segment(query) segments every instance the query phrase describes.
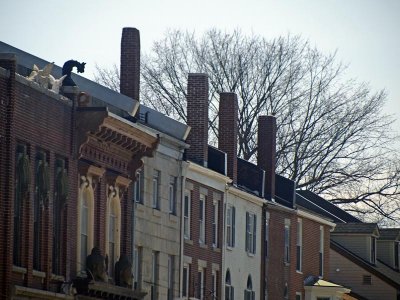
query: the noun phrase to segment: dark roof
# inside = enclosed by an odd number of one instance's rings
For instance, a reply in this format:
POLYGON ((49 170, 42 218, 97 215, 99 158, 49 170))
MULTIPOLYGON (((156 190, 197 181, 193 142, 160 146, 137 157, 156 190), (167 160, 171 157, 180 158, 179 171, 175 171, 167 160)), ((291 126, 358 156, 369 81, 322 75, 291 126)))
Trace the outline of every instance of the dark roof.
POLYGON ((275 177, 275 201, 280 204, 290 208, 294 208, 295 188, 296 186, 295 182, 291 180, 280 175, 276 174, 275 177))
POLYGON ((333 232, 331 234, 349 233, 352 234, 370 234, 372 235, 375 230, 375 229, 379 229, 376 223, 338 223, 335 228, 333 232))
POLYGON ((226 171, 227 163, 227 157, 226 153, 212 146, 208 145, 208 165, 207 163, 208 168, 219 173, 223 175, 227 175, 227 169, 226 171))
POLYGON ((379 229, 379 231, 380 235, 379 240, 388 240, 395 241, 400 239, 400 228, 385 228, 383 229, 379 229))
POLYGON ((264 197, 264 191, 265 171, 254 164, 241 158, 237 158, 237 186, 241 189, 262 198, 264 197))
POLYGON ((400 273, 394 270, 381 262, 377 260, 375 265, 363 259, 357 255, 350 251, 342 245, 336 242, 331 239, 330 244, 330 248, 353 262, 368 272, 376 276, 390 285, 396 288, 396 289, 400 289, 400 273))
POLYGON ((338 223, 361 223, 361 221, 332 203, 312 192, 307 190, 297 190, 296 200, 296 204, 297 204, 307 209, 323 215, 333 220, 338 223))

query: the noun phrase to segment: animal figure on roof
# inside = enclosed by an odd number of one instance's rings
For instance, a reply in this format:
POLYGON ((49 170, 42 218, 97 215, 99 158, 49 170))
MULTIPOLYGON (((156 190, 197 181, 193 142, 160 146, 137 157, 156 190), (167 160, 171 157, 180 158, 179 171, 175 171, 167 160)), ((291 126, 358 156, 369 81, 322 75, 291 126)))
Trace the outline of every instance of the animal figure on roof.
POLYGON ((62 86, 76 86, 75 82, 72 80, 71 75, 72 70, 75 66, 77 69, 78 73, 83 73, 85 68, 85 63, 84 62, 80 63, 78 61, 74 60, 70 60, 66 62, 65 62, 62 69, 62 75, 67 75, 62 84, 62 86))
POLYGON ((52 71, 54 64, 55 63, 48 63, 43 69, 39 69, 39 67, 35 64, 34 63, 32 71, 30 74, 27 78, 28 80, 33 81, 37 83, 42 87, 47 88, 49 88, 49 85, 50 81, 49 76, 52 71))

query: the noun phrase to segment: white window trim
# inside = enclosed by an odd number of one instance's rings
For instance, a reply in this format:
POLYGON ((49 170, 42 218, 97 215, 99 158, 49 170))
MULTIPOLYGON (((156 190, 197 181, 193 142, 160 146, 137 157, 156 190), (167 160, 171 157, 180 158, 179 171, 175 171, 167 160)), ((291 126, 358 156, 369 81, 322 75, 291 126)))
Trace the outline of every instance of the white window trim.
MULTIPOLYGON (((188 298, 189 296, 189 286, 190 268, 190 264, 186 263, 183 264, 183 269, 187 268, 185 269, 187 270, 186 274, 186 277, 183 278, 182 285, 182 296, 188 298), (186 288, 186 295, 183 294, 184 289, 184 285, 186 288)), ((182 272, 182 276, 184 276, 184 272, 182 272)))
POLYGON ((218 233, 219 221, 218 217, 219 209, 219 201, 213 201, 213 247, 216 248, 218 247, 218 233))
POLYGON ((200 272, 200 283, 197 284, 199 284, 200 292, 199 299, 202 300, 203 300, 205 295, 204 296, 205 280, 205 269, 201 267, 199 267, 198 270, 198 275, 200 272))
POLYGON ((92 185, 92 176, 81 176, 81 180, 82 182, 79 188, 78 205, 78 212, 77 241, 77 270, 82 271, 86 270, 86 262, 81 262, 81 229, 82 223, 81 225, 82 209, 83 197, 86 196, 88 201, 88 237, 87 250, 88 256, 93 248, 94 224, 94 191, 92 185))
POLYGON ((233 205, 229 205, 228 203, 226 213, 226 233, 227 231, 226 238, 226 245, 228 249, 231 249, 235 247, 235 222, 236 216, 234 216, 235 208, 233 205), (230 229, 230 235, 228 231, 228 230, 228 226, 230 229), (228 219, 230 220, 230 224, 228 224, 228 219))
MULTIPOLYGON (((119 194, 120 194, 118 186, 114 186, 108 185, 107 190, 109 191, 107 199, 106 214, 106 230, 105 234, 106 250, 106 254, 110 255, 109 243, 110 231, 110 216, 112 208, 113 207, 116 214, 115 216, 116 220, 116 224, 115 225, 116 229, 115 236, 115 243, 114 264, 118 261, 120 253, 120 246, 121 224, 121 207, 119 194)), ((113 270, 115 266, 109 266, 109 269, 113 270)), ((112 278, 114 277, 114 274, 107 274, 112 278)))
POLYGON ((172 214, 176 215, 177 199, 177 177, 170 175, 170 178, 168 190, 168 195, 169 213, 172 214))
POLYGON ((324 240, 325 236, 324 231, 324 226, 321 225, 320 228, 320 245, 319 254, 321 258, 321 262, 318 262, 321 264, 321 268, 319 276, 322 278, 324 273, 324 240))
POLYGON ((301 272, 302 272, 303 256, 303 224, 302 219, 299 218, 297 221, 297 226, 296 247, 296 271, 301 272), (299 247, 300 251, 299 259, 300 261, 298 263, 297 258, 297 247, 299 247), (297 268, 298 264, 299 266, 299 268, 297 268))
POLYGON ((291 263, 290 262, 290 223, 286 223, 284 229, 285 227, 284 238, 284 262, 287 264, 291 263), (288 233, 288 239, 286 242, 286 230, 288 233))
POLYGON ((205 244, 206 242, 205 237, 206 239, 205 228, 205 224, 206 214, 205 216, 206 208, 206 197, 204 194, 200 194, 199 201, 204 203, 203 204, 202 211, 200 212, 202 216, 202 220, 199 216, 199 243, 201 244, 205 244))
POLYGON ((184 238, 188 240, 190 240, 191 234, 191 191, 187 189, 185 191, 184 202, 183 219, 184 217, 184 238), (186 206, 186 196, 188 199, 187 203, 188 205, 187 210, 188 214, 189 215, 185 216, 186 206), (185 223, 185 218, 188 221, 186 222, 185 223), (187 225, 186 227, 185 225, 186 223, 187 225))
POLYGON ((161 176, 161 172, 158 170, 154 169, 153 171, 152 182, 152 208, 156 209, 160 209, 160 188, 161 176))
POLYGON ((257 224, 256 223, 256 214, 251 212, 247 212, 248 219, 247 217, 245 221, 248 221, 248 225, 246 222, 246 239, 247 243, 246 248, 248 254, 254 255, 256 252, 256 246, 257 242, 256 241, 256 228, 257 224))

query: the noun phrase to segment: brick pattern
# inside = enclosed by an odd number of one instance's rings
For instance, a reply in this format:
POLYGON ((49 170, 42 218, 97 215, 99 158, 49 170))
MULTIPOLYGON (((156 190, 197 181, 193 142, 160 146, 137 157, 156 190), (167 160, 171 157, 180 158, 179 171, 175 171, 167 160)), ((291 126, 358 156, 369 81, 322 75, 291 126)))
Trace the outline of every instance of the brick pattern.
POLYGON ((227 174, 232 180, 235 185, 237 182, 237 155, 238 121, 238 104, 237 95, 234 93, 220 93, 219 114, 219 124, 218 147, 221 151, 224 151, 227 155, 227 174))
POLYGON ((140 34, 138 29, 134 28, 123 28, 121 43, 121 54, 120 77, 120 92, 125 95, 139 101, 140 72, 140 34))
POLYGON ((208 76, 205 74, 190 73, 188 78, 187 95, 187 124, 192 128, 186 142, 191 146, 187 151, 187 158, 190 160, 207 167, 208 155, 208 97, 209 89, 208 76))
POLYGON ((13 173, 14 163, 13 149, 14 147, 13 133, 14 123, 14 110, 16 94, 15 91, 15 81, 16 61, 15 57, 6 58, 0 56, 0 67, 4 68, 9 71, 11 77, 7 78, 0 76, 0 210, 2 215, 0 223, 0 236, 6 240, 0 242, 0 289, 2 298, 10 294, 10 284, 12 276, 13 243, 8 241, 12 241, 13 225, 13 218, 14 210, 12 200, 14 196, 14 191, 12 187, 13 177, 8 175, 13 173))
POLYGON ((276 158, 276 118, 273 116, 259 116, 258 121, 258 149, 257 158, 258 166, 265 170, 265 199, 271 200, 275 195, 275 180, 276 158))
MULTIPOLYGON (((212 263, 219 265, 221 271, 222 270, 222 249, 223 237, 223 206, 222 200, 219 204, 218 221, 218 248, 214 249, 212 245, 212 226, 211 217, 213 213, 213 192, 220 193, 219 191, 190 180, 187 181, 193 183, 193 189, 191 192, 191 232, 190 230, 192 243, 194 244, 184 243, 184 255, 192 258, 192 264, 190 265, 189 276, 189 295, 192 297, 196 296, 197 290, 196 290, 198 278, 198 269, 199 267, 198 260, 202 260, 207 262, 207 265, 205 275, 205 299, 213 299, 209 293, 212 289, 212 263), (201 187, 208 190, 208 194, 206 197, 205 220, 209 220, 205 222, 205 245, 200 245, 199 240, 200 233, 199 224, 199 213, 200 208, 199 204, 201 187)), ((222 271, 217 272, 218 277, 217 281, 218 295, 222 295, 221 286, 221 272, 222 271)))

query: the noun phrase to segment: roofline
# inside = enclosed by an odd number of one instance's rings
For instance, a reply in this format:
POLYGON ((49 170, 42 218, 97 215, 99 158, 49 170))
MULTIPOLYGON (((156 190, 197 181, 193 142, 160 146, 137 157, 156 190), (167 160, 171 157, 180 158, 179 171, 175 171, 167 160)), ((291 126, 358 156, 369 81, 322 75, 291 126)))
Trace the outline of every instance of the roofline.
POLYGON ((234 186, 230 185, 229 185, 227 190, 234 195, 238 196, 242 198, 260 206, 261 206, 267 202, 266 200, 260 197, 256 196, 252 194, 242 190, 234 186))
POLYGON ((332 222, 317 215, 310 213, 306 211, 297 209, 297 213, 299 217, 301 217, 309 219, 325 225, 327 225, 331 227, 333 230, 336 226, 336 224, 332 222))
POLYGON ((334 242, 331 238, 330 243, 330 248, 350 260, 354 263, 376 276, 390 285, 397 289, 400 289, 400 284, 394 281, 374 268, 369 264, 363 260, 359 257, 348 250, 343 246, 336 242, 334 242))

